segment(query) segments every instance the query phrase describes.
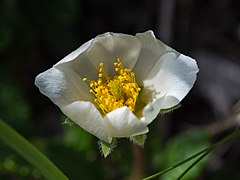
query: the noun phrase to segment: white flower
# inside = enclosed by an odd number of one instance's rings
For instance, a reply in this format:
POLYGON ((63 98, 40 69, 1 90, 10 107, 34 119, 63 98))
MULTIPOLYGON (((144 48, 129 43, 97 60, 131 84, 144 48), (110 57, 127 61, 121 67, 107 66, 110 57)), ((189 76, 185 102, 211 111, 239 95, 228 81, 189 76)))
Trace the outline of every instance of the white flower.
POLYGON ((42 93, 51 99, 61 110, 68 117, 82 128, 104 141, 111 142, 112 137, 129 137, 147 133, 148 129, 147 125, 155 119, 161 109, 167 109, 175 106, 183 99, 193 86, 198 70, 196 62, 191 58, 179 53, 166 45, 162 42, 156 39, 152 31, 148 31, 144 33, 139 33, 134 36, 124 34, 112 33, 105 33, 87 42, 64 58, 48 70, 40 74, 36 78, 35 83, 42 93), (98 82, 99 79, 105 83, 101 88, 108 88, 111 92, 107 95, 100 93, 100 95, 96 94, 98 86, 94 86, 94 82, 98 82), (118 80, 120 75, 131 79, 125 84, 118 80), (108 106, 108 100, 116 104, 116 107, 112 104, 108 106), (132 94, 125 95, 130 87, 132 94), (128 71, 126 76, 119 72, 123 72, 128 71), (100 97, 105 102, 101 105, 100 97), (111 93, 114 89, 117 88, 115 93, 111 93), (116 82, 111 81, 115 77, 116 82), (110 88, 110 80, 113 84, 110 88), (129 99, 129 105, 127 105, 127 99, 129 99))

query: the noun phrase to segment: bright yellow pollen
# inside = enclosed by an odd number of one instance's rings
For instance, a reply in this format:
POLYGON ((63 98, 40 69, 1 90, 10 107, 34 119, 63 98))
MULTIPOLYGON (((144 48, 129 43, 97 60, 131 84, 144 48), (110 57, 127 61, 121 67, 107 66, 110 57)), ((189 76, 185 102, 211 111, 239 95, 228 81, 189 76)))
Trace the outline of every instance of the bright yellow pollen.
POLYGON ((113 77, 108 76, 103 70, 104 64, 102 63, 99 64, 100 68, 98 70, 98 78, 96 81, 92 80, 88 80, 87 78, 83 78, 83 81, 88 81, 89 83, 90 88, 91 88, 89 92, 93 94, 95 97, 94 101, 96 105, 100 108, 103 113, 106 114, 111 111, 115 109, 119 108, 123 106, 127 106, 130 110, 134 112, 137 99, 138 96, 141 89, 136 82, 134 71, 133 73, 131 69, 124 68, 120 59, 118 58, 116 62, 114 62, 115 70, 117 74, 113 77))

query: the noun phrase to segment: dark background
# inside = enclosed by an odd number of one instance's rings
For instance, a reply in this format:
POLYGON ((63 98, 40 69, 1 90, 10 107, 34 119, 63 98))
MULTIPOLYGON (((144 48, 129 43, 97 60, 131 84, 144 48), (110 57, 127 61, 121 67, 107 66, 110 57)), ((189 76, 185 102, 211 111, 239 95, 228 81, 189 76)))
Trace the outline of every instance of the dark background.
MULTIPOLYGON (((108 0, 97 1, 91 0, 67 0, 37 1, 1 0, 0 5, 0 117, 14 128, 30 141, 49 158, 71 179, 124 179, 141 177, 153 174, 194 153, 227 134, 232 129, 239 124, 240 120, 232 118, 239 112, 239 105, 236 105, 240 97, 240 0, 131 0, 114 1, 108 0), (46 70, 65 56, 85 42, 99 34, 110 31, 135 35, 135 33, 153 30, 156 37, 180 52, 196 59, 200 69, 197 82, 191 92, 182 102, 183 107, 169 114, 157 118, 150 126, 150 132, 144 149, 140 149, 134 146, 125 139, 120 139, 117 147, 107 160, 103 158, 99 150, 96 138, 84 132, 81 128, 62 124, 65 118, 58 108, 34 86, 34 80, 37 74, 46 70)), ((221 146, 196 169, 187 179, 240 179, 240 150, 239 137, 221 146)), ((39 171, 26 162, 17 154, 4 144, 0 142, 0 179, 44 179, 39 171)), ((168 175, 161 179, 172 179, 172 176, 168 175)))

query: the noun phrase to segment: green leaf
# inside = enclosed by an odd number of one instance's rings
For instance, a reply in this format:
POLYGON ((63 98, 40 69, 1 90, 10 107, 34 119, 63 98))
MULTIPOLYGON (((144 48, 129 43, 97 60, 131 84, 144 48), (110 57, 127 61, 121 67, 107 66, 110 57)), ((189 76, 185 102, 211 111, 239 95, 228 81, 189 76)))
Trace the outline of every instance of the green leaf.
POLYGON ((160 114, 164 114, 172 112, 172 111, 177 109, 181 107, 182 105, 180 103, 178 104, 177 105, 167 109, 162 109, 160 110, 160 114))
POLYGON ((39 151, 29 142, 17 132, 8 125, 3 121, 0 118, 0 139, 1 139, 9 146, 17 152, 23 157, 30 163, 40 170, 42 174, 47 178, 45 179, 53 180, 57 179, 66 180, 68 179, 51 161, 39 151))
POLYGON ((100 141, 99 145, 100 145, 101 152, 105 158, 109 155, 116 146, 117 140, 116 138, 113 138, 111 143, 108 143, 104 141, 100 141))
POLYGON ((145 141, 147 137, 147 135, 146 134, 143 134, 139 135, 130 137, 130 140, 134 143, 142 147, 144 146, 145 141))

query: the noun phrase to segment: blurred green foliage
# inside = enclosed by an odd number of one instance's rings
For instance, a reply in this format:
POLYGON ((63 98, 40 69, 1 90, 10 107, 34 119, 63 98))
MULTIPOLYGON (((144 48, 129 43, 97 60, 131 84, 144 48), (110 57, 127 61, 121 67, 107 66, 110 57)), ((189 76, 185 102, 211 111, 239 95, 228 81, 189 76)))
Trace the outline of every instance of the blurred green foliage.
POLYGON ((32 110, 31 111, 31 106, 26 98, 24 98, 22 91, 22 89, 18 86, 7 72, 1 68, 0 69, 0 108, 1 116, 4 120, 5 118, 9 124, 16 128, 20 131, 24 131, 25 132, 31 129, 32 125, 32 123, 30 119, 32 110))
MULTIPOLYGON (((31 106, 28 101, 23 95, 22 88, 21 89, 10 75, 8 71, 2 67, 0 67, 0 114, 1 118, 5 119, 8 124, 15 128, 19 132, 31 137, 33 133, 33 122, 31 121, 32 115, 32 111, 31 106)), ((15 175, 23 178, 30 175, 37 179, 41 176, 39 172, 28 164, 24 159, 20 157, 13 151, 3 143, 1 141, 0 146, 0 179, 7 179, 10 175, 15 175)))
MULTIPOLYGON (((205 131, 195 130, 197 131, 190 131, 177 135, 178 136, 172 138, 167 144, 163 151, 163 155, 164 159, 161 160, 164 162, 162 162, 165 168, 169 167, 174 164, 181 161, 181 160, 185 159, 209 146, 210 146, 209 138, 206 133, 205 131)), ((193 159, 174 170, 164 175, 163 175, 162 179, 164 180, 168 180, 177 179, 178 176, 193 163, 196 159, 193 159)), ((208 156, 207 156, 194 167, 184 178, 186 180, 196 179, 203 169, 207 163, 208 161, 208 156)))

